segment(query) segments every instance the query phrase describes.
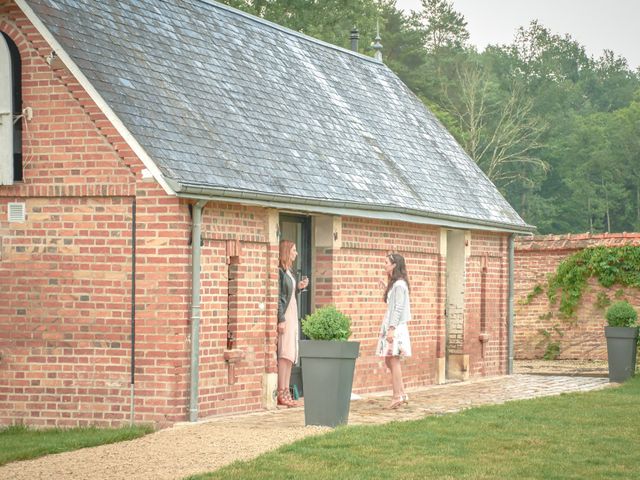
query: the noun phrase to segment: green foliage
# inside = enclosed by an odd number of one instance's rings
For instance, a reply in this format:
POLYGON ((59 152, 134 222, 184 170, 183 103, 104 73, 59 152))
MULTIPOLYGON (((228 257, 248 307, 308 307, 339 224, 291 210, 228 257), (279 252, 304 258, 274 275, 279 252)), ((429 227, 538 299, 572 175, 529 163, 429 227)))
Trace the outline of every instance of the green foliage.
POLYGON ((20 425, 0 428, 0 465, 15 461, 31 459, 50 454, 58 453, 134 439, 153 432, 153 426, 145 425, 117 428, 103 428, 87 427, 67 429, 34 429, 20 425))
POLYGON ((609 288, 615 284, 640 288, 640 247, 636 246, 608 247, 601 246, 583 249, 562 261, 558 267, 555 274, 551 276, 549 281, 548 296, 551 303, 556 303, 560 294, 560 303, 559 310, 562 317, 569 319, 574 317, 588 279, 592 277, 596 277, 602 286, 609 288))
POLYGON ((362 480, 375 479, 507 479, 511 478, 544 479, 636 479, 640 457, 640 436, 638 432, 637 411, 640 392, 640 377, 636 376, 619 387, 584 393, 567 394, 468 409, 456 414, 430 415, 417 421, 393 422, 382 425, 350 426, 337 428, 326 434, 311 436, 248 461, 240 461, 211 473, 190 477, 194 479, 233 479, 278 480, 300 478, 307 480, 336 479, 362 480))
POLYGON ((611 301, 608 296, 605 292, 598 292, 595 304, 596 304, 597 308, 603 309, 607 307, 611 304, 611 301))
POLYGON ((606 318, 609 326, 616 327, 634 327, 637 323, 637 313, 633 307, 626 301, 618 301, 609 307, 606 312, 606 318))
POLYGON ((318 309, 311 314, 305 317, 302 321, 302 332, 309 338, 313 340, 334 340, 347 341, 351 334, 351 319, 347 316, 336 309, 332 304, 318 309))
POLYGON ((539 295, 543 292, 543 288, 541 284, 536 284, 533 289, 521 303, 524 305, 527 305, 531 303, 535 297, 539 295))
POLYGON ((564 336, 564 332, 560 329, 558 323, 552 327, 552 332, 545 329, 539 329, 538 333, 543 336, 544 339, 542 343, 546 343, 545 351, 542 358, 545 360, 555 360, 559 356, 561 348, 560 347, 560 339, 564 336), (554 336, 556 337, 554 340, 554 336))

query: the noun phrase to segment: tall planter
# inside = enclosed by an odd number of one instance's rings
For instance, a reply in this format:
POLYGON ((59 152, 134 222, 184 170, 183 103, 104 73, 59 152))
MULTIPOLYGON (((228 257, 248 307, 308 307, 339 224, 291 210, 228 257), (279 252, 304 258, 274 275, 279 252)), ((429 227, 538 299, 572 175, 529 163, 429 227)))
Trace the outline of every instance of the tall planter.
POLYGON ((636 356, 638 332, 638 327, 621 327, 605 326, 605 334, 607 342, 607 349, 609 373, 609 378, 611 382, 623 382, 635 374, 636 356))
POLYGON ((334 427, 338 425, 347 423, 349 414, 351 393, 356 359, 359 353, 359 342, 347 341, 319 340, 300 340, 300 353, 304 393, 305 425, 320 425, 334 427))

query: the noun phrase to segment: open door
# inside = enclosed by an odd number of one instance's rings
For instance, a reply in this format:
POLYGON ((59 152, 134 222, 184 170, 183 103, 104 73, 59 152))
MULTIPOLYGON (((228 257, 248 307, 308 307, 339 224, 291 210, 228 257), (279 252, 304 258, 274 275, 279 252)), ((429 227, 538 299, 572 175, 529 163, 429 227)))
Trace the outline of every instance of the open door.
MULTIPOLYGON (((282 214, 280 217, 280 240, 289 240, 295 243, 298 251, 298 256, 293 266, 293 270, 299 280, 303 275, 312 278, 311 271, 312 260, 311 243, 311 218, 307 216, 288 215, 282 214)), ((308 289, 297 296, 299 321, 310 313, 311 306, 310 289, 308 289)), ((302 377, 300 363, 293 366, 290 385, 297 391, 300 397, 303 393, 302 377)), ((306 338, 302 333, 300 324, 300 338, 306 338)))

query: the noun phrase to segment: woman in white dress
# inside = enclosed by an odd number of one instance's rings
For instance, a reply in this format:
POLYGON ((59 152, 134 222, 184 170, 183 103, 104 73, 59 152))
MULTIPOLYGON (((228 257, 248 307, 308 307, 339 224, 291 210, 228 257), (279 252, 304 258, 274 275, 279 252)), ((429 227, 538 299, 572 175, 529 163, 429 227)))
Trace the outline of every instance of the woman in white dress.
POLYGON ((388 306, 381 326, 379 339, 376 354, 385 358, 385 362, 391 373, 392 380, 393 398, 388 407, 394 409, 409 401, 404 391, 401 365, 400 361, 402 357, 411 357, 411 346, 408 328, 408 323, 411 319, 411 314, 409 294, 410 289, 404 256, 393 252, 385 257, 384 271, 387 277, 387 283, 381 282, 385 290, 383 297, 388 306))

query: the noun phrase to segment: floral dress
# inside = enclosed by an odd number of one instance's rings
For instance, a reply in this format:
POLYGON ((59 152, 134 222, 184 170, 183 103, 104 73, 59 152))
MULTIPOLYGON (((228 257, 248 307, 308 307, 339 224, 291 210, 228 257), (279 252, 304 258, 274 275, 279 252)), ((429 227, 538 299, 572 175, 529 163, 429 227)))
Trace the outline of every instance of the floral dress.
POLYGON ((408 284, 403 280, 397 280, 393 285, 387 296, 387 309, 381 326, 379 338, 376 351, 377 356, 385 357, 388 356, 399 356, 406 357, 411 356, 411 345, 408 324, 411 318, 408 284), (386 338, 388 329, 393 326, 395 330, 394 338, 392 342, 388 342, 386 338))

